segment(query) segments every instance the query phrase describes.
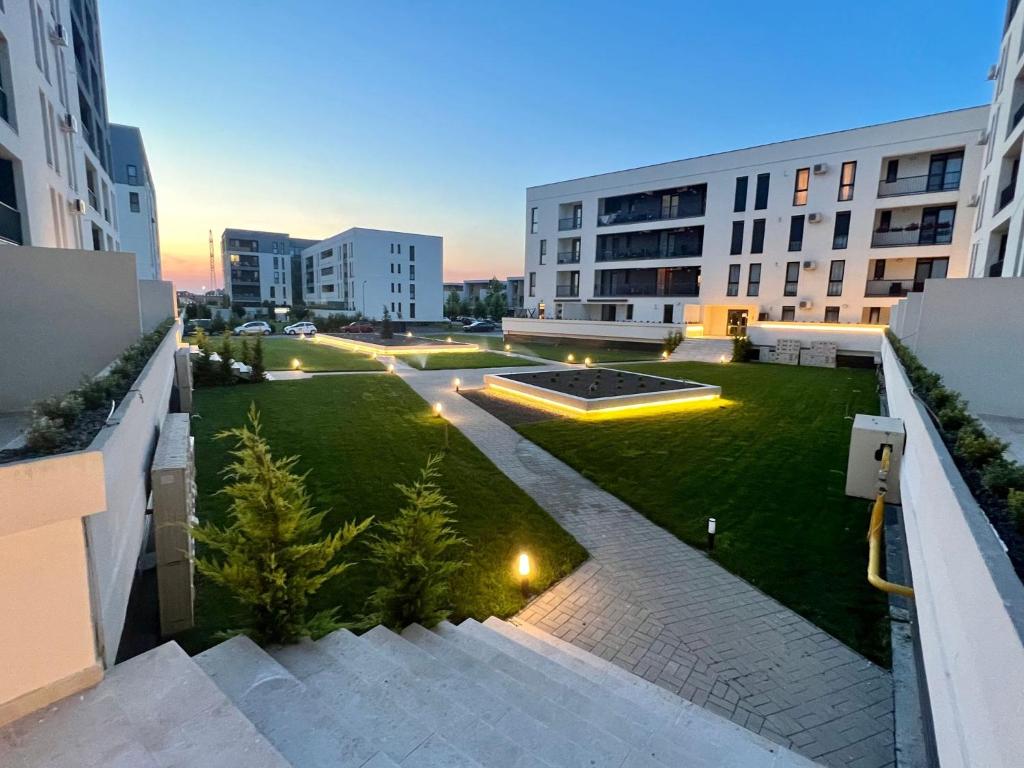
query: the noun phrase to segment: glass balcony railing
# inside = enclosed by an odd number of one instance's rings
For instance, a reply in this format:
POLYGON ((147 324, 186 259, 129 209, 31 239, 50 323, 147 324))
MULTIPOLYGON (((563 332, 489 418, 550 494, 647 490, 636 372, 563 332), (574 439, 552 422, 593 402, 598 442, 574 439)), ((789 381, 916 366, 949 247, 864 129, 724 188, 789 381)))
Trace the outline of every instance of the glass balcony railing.
POLYGON ((580 262, 580 252, 559 252, 557 255, 557 264, 571 264, 580 262))
POLYGON ((699 284, 688 284, 673 286, 664 286, 660 288, 656 285, 648 284, 646 285, 629 285, 595 286, 594 297, 601 297, 661 296, 692 297, 699 296, 699 284))
POLYGON ((0 202, 0 240, 19 245, 23 245, 23 237, 21 217, 20 213, 17 209, 0 202))
POLYGON ((700 257, 702 253, 701 249, 695 248, 678 248, 671 250, 664 248, 630 248, 626 249, 613 249, 597 250, 596 261, 601 262, 627 260, 700 257))
POLYGON ((920 227, 916 225, 906 228, 891 228, 884 231, 876 230, 872 235, 871 247, 890 247, 928 245, 942 245, 951 243, 953 227, 949 224, 935 227, 920 227))
POLYGON ((904 297, 910 292, 923 290, 923 283, 916 282, 912 279, 889 280, 885 279, 873 279, 866 282, 865 297, 904 297))
POLYGON ((929 174, 897 178, 890 180, 880 180, 878 188, 878 197, 887 197, 937 192, 954 191, 958 190, 960 186, 961 173, 957 171, 940 174, 929 174))
POLYGON ((556 285, 556 298, 574 298, 579 296, 579 287, 571 285, 556 285))
POLYGON ((558 219, 558 227, 559 231, 566 231, 578 229, 582 228, 582 217, 572 217, 558 219))

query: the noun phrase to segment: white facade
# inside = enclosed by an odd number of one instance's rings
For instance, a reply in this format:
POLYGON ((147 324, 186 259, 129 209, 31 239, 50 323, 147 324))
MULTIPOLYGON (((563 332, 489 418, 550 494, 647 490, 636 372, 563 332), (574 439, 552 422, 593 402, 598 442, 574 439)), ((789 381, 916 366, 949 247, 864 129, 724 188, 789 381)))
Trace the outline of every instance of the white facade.
POLYGON ((988 109, 978 107, 529 188, 526 203, 526 277, 524 313, 531 317, 702 324, 706 335, 723 335, 757 320, 886 323, 890 306, 930 278, 967 276, 972 208, 985 148, 978 144, 988 109))
POLYGON ((289 234, 256 230, 229 228, 224 230, 221 240, 222 273, 224 290, 232 304, 239 304, 247 308, 259 307, 268 302, 277 306, 289 306, 299 298, 295 292, 293 263, 298 259, 302 250, 314 240, 290 238, 289 234))
POLYGON ((114 190, 122 251, 135 253, 138 280, 161 280, 161 271, 158 220, 155 189, 140 129, 135 127, 111 124, 111 138, 114 190))
POLYGON ((443 317, 443 238, 436 236, 360 228, 353 228, 305 248, 302 252, 302 270, 303 288, 306 302, 334 306, 345 312, 357 312, 371 319, 381 319, 385 306, 395 320, 438 321, 443 317))
POLYGON ((110 175, 110 151, 105 89, 95 0, 72 3, 68 0, 6 2, 0 16, 0 230, 0 241, 24 245, 101 250, 120 250, 117 212, 110 175))

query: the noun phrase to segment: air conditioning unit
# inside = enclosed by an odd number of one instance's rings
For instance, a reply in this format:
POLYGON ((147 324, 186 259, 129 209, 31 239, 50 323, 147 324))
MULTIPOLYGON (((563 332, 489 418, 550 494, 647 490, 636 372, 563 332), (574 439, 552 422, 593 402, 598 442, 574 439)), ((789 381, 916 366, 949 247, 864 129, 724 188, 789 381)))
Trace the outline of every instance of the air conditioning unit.
POLYGON ((808 215, 808 223, 818 223, 822 222, 824 218, 822 214, 817 212, 813 212, 808 215))
POLYGON ((998 76, 998 66, 994 64, 989 67, 986 78, 987 80, 992 81, 996 80, 998 76))
POLYGON ((60 121, 60 126, 63 131, 71 133, 77 133, 79 127, 77 117, 69 112, 63 115, 60 121))
POLYGON ((979 196, 976 194, 972 194, 967 203, 967 207, 977 207, 979 204, 979 196))
POLYGON ((55 24, 51 29, 50 33, 51 41, 55 44, 66 48, 69 44, 69 41, 67 31, 63 24, 55 24))
POLYGON ((978 133, 977 144, 980 145, 986 145, 989 140, 989 134, 988 130, 983 129, 978 133))
POLYGON ((803 310, 808 310, 813 308, 813 301, 809 299, 803 299, 799 301, 799 308, 803 310))
POLYGON ((87 205, 84 199, 80 198, 76 198, 75 200, 70 203, 71 209, 74 213, 81 214, 85 214, 87 211, 87 205))
POLYGON ((816 261, 812 260, 805 260, 802 265, 803 269, 807 271, 812 271, 816 269, 816 261))
POLYGON ((813 174, 818 175, 822 175, 828 172, 828 163, 818 163, 813 165, 813 174))

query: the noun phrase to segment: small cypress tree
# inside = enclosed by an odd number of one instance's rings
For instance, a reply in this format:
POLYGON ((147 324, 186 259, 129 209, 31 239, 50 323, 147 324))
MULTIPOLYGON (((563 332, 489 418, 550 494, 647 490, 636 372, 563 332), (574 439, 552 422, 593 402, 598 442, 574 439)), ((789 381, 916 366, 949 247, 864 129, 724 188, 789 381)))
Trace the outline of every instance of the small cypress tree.
POLYGON ((193 372, 194 384, 198 387, 211 385, 215 378, 213 368, 213 364, 210 358, 211 351, 209 339, 203 328, 197 328, 195 335, 195 343, 199 350, 199 354, 193 364, 193 372))
POLYGON ((379 566, 384 582, 373 593, 368 602, 370 613, 365 617, 366 624, 381 624, 398 631, 415 622, 431 628, 450 614, 450 579, 465 564, 453 557, 452 549, 467 543, 452 528, 453 521, 449 514, 456 508, 442 492, 437 482, 441 454, 429 458, 418 479, 410 485, 396 485, 405 500, 405 505, 394 519, 380 525, 384 532, 383 536, 372 536, 370 541, 371 561, 379 566))
POLYGON ((230 334, 224 332, 218 353, 220 358, 217 368, 218 379, 221 385, 230 385, 235 383, 235 377, 234 372, 231 366, 233 353, 230 334))
POLYGON ((253 403, 248 412, 249 425, 219 433, 218 439, 235 438, 234 461, 223 471, 230 483, 221 490, 231 501, 228 511, 230 523, 225 529, 208 523, 192 528, 193 536, 216 555, 197 558, 199 573, 228 589, 249 614, 246 622, 232 633, 244 632, 261 645, 291 643, 305 636, 317 637, 338 627, 334 609, 308 615, 309 601, 325 583, 344 572, 351 564, 337 561, 338 554, 370 524, 372 517, 357 524, 349 523, 325 537, 321 528, 326 511, 314 512, 305 485, 306 475, 295 474, 296 456, 274 460, 268 442, 262 437, 259 414, 253 403))
POLYGON ((250 346, 246 337, 242 336, 240 343, 240 348, 239 357, 242 362, 247 365, 251 365, 252 361, 252 351, 250 346))
POLYGON ((383 308, 383 313, 380 334, 381 339, 391 339, 393 336, 393 326, 390 313, 386 305, 383 308))
POLYGON ((251 352, 251 359, 249 363, 251 369, 250 374, 250 383, 261 383, 267 380, 264 364, 263 350, 261 337, 257 336, 251 352))

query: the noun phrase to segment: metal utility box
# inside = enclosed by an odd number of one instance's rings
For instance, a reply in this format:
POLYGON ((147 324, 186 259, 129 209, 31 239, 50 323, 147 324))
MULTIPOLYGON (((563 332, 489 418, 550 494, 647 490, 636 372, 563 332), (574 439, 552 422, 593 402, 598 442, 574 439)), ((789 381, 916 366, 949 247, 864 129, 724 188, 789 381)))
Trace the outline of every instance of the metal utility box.
POLYGON ((876 498, 878 488, 881 450, 884 445, 890 445, 890 468, 886 482, 887 486, 886 503, 900 504, 900 492, 899 479, 905 439, 905 433, 902 420, 898 418, 856 414, 850 442, 845 495, 872 500, 876 498))

